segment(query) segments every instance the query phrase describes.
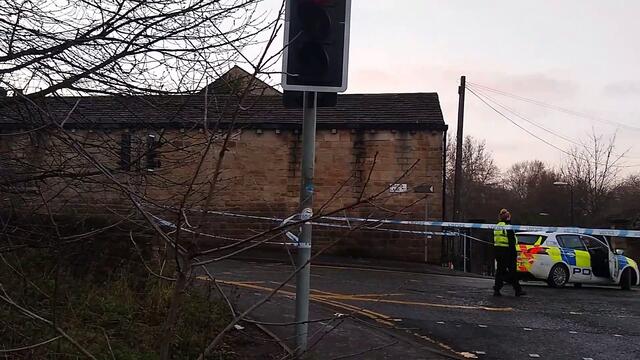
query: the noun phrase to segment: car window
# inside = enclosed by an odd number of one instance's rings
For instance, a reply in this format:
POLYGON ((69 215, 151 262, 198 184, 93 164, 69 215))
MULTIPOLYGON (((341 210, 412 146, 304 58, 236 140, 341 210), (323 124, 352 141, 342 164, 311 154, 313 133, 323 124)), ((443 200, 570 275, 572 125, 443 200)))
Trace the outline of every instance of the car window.
POLYGON ((582 239, 588 250, 596 250, 605 251, 608 249, 606 245, 601 241, 595 238, 587 236, 582 236, 582 239))
POLYGON ((586 250, 586 249, 583 243, 578 235, 559 235, 557 237, 559 241, 561 247, 577 250, 586 250))
POLYGON ((541 237, 540 246, 546 240, 546 236, 537 235, 529 234, 524 234, 522 235, 518 234, 517 236, 517 240, 518 244, 525 245, 534 245, 541 237))

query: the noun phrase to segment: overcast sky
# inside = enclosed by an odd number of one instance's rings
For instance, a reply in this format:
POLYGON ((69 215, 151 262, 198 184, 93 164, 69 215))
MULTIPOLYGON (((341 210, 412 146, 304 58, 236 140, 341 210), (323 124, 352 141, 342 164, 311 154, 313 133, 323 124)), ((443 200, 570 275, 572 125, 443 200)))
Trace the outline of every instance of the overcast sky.
MULTIPOLYGON (((640 11, 640 1, 583 1, 529 1, 397 0, 353 0, 348 93, 413 92, 438 92, 450 134, 456 134, 458 87, 460 75, 466 75, 469 82, 570 109, 601 120, 587 119, 495 94, 485 93, 526 119, 550 131, 545 131, 508 112, 509 117, 558 148, 567 150, 576 142, 583 141, 592 130, 607 137, 617 132, 617 147, 620 153, 628 150, 625 172, 640 172, 640 144, 636 145, 640 132, 640 22, 636 19, 640 11)), ((490 109, 468 92, 464 133, 486 141, 499 166, 505 168, 517 161, 539 159, 558 166, 566 157, 563 152, 526 133, 490 109)), ((269 0, 277 7, 279 0, 269 0)))

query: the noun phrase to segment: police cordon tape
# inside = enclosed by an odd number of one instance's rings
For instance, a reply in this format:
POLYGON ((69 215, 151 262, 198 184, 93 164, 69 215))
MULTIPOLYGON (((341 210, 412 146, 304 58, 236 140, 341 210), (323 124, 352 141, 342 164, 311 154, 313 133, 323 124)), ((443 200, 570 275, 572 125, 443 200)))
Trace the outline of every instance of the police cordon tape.
MULTIPOLYGON (((321 216, 320 219, 351 223, 355 222, 368 223, 374 223, 378 226, 384 224, 450 228, 457 229, 511 230, 518 231, 541 232, 554 232, 575 233, 589 235, 599 235, 617 237, 640 238, 640 230, 608 229, 585 228, 573 227, 557 227, 522 225, 504 225, 475 223, 432 221, 410 220, 376 219, 369 218, 351 217, 321 216)), ((228 212, 210 210, 206 213, 215 215, 271 221, 281 223, 282 226, 284 221, 292 221, 300 214, 295 214, 285 219, 280 218, 252 215, 240 214, 228 212)), ((465 235, 455 231, 430 231, 408 230, 393 229, 374 227, 362 227, 368 230, 375 230, 413 234, 450 236, 465 235)), ((313 221, 312 220, 311 225, 330 227, 345 228, 352 228, 352 225, 339 225, 313 221)), ((287 234, 286 236, 293 240, 291 236, 287 234)), ((190 210, 192 211, 203 212, 196 210, 190 210)))
MULTIPOLYGON (((589 235, 598 235, 618 237, 640 238, 640 230, 610 229, 585 228, 575 227, 556 227, 544 226, 522 225, 505 225, 474 223, 454 222, 432 221, 410 220, 374 219, 370 218, 348 217, 322 216, 321 219, 344 222, 364 222, 382 224, 407 225, 430 227, 477 229, 494 230, 493 229, 538 232, 556 232, 575 233, 589 235)), ((206 211, 208 213, 226 216, 241 217, 258 219, 276 221, 284 221, 281 219, 259 216, 239 214, 219 211, 206 211)), ((445 233, 439 232, 424 232, 418 231, 422 233, 437 235, 454 235, 458 232, 445 233)), ((311 222, 315 225, 322 225, 327 223, 319 223, 311 222)))
MULTIPOLYGON (((301 214, 294 214, 285 219, 281 218, 252 215, 241 214, 219 211, 209 210, 205 213, 215 215, 263 220, 281 223, 282 226, 284 222, 290 222, 301 214)), ((450 236, 460 235, 459 233, 451 231, 430 231, 410 230, 390 229, 375 227, 363 227, 368 230, 374 230, 403 233, 429 235, 450 236)), ((340 228, 354 228, 351 226, 325 223, 313 221, 312 220, 311 225, 340 228)), ((149 213, 159 224, 171 227, 176 228, 176 225, 151 213, 149 213)), ((174 208, 161 206, 149 203, 151 206, 165 210, 178 211, 174 208)), ((202 210, 189 209, 189 211, 202 213, 202 210)), ((348 222, 350 218, 344 217, 344 218, 348 222)), ((183 214, 186 219, 186 215, 183 211, 183 214)), ((329 217, 321 217, 325 219, 329 217)), ((188 220, 184 221, 188 224, 188 220)), ((142 204, 139 203, 142 209, 142 204)))
MULTIPOLYGON (((367 230, 399 233, 419 235, 458 236, 459 235, 468 237, 473 240, 485 243, 489 242, 462 234, 454 232, 437 232, 413 230, 392 229, 375 227, 360 227, 367 230)), ((207 212, 216 215, 267 220, 275 222, 279 222, 281 226, 286 225, 287 222, 293 221, 299 214, 295 214, 286 219, 273 218, 269 217, 257 216, 211 211, 207 212)), ((183 226, 180 230, 192 233, 197 233, 202 236, 233 241, 242 241, 243 239, 220 236, 201 232, 197 232, 189 228, 183 226)), ((289 231, 284 230, 284 235, 293 242, 286 243, 276 242, 267 242, 271 244, 299 246, 299 242, 298 237, 289 231)), ((177 229, 177 225, 156 215, 148 213, 159 225, 175 229, 177 229)), ((345 225, 333 224, 318 222, 311 222, 312 225, 337 228, 353 229, 353 226, 345 225)))
POLYGON ((617 237, 640 238, 640 230, 604 229, 599 229, 572 227, 555 227, 541 226, 519 225, 503 225, 475 223, 432 221, 393 220, 383 219, 375 219, 344 217, 332 217, 329 216, 321 218, 336 221, 365 222, 370 222, 401 225, 428 226, 433 227, 477 229, 495 230, 493 229, 536 232, 558 232, 573 233, 589 235, 599 235, 617 237))

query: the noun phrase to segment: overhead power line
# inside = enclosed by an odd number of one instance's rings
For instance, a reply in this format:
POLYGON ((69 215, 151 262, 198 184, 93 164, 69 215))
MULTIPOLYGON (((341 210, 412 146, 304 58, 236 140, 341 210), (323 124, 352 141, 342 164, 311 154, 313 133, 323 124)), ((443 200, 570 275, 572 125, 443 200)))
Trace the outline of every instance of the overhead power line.
MULTIPOLYGON (((517 117, 538 128, 552 135, 570 143, 575 146, 582 147, 589 151, 584 144, 574 140, 568 137, 558 133, 548 128, 543 126, 519 113, 511 108, 501 103, 494 98, 488 95, 481 90, 474 86, 470 86, 475 92, 491 102, 495 105, 509 112, 517 117)), ((615 156, 626 159, 633 160, 639 160, 640 157, 635 157, 626 155, 626 152, 622 154, 618 153, 613 153, 615 156)))
POLYGON ((640 131, 640 127, 635 126, 607 119, 566 108, 541 101, 524 97, 476 83, 469 82, 469 84, 483 90, 495 93, 518 100, 540 106, 549 109, 554 110, 574 116, 607 124, 612 126, 621 127, 635 131, 640 131))
MULTIPOLYGON (((591 162, 592 160, 580 156, 564 149, 539 136, 520 124, 492 105, 475 91, 467 86, 467 90, 470 92, 483 103, 495 112, 510 122, 517 127, 524 131, 531 136, 566 155, 576 159, 584 161, 591 162)), ((620 165, 613 163, 614 164, 609 164, 609 166, 621 168, 629 168, 640 167, 640 164, 628 165, 620 165)), ((604 166, 607 164, 597 163, 600 165, 604 166)))
POLYGON ((541 125, 534 121, 527 118, 523 115, 519 113, 511 108, 501 103, 494 98, 488 95, 479 89, 474 86, 470 86, 476 93, 489 100, 494 104, 509 112, 517 117, 538 128, 550 134, 577 146, 583 146, 576 141, 563 135, 553 131, 541 125))

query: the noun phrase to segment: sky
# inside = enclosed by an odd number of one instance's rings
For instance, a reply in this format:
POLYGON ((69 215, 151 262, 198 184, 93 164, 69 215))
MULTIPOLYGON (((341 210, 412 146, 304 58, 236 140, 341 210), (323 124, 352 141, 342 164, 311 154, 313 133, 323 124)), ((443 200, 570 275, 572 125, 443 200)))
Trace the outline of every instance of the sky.
MULTIPOLYGON (((456 134, 458 98, 457 89, 461 75, 465 75, 471 89, 530 133, 523 130, 497 113, 467 90, 464 133, 485 141, 498 166, 504 169, 518 161, 539 159, 558 167, 567 159, 566 150, 586 141, 592 132, 606 139, 616 135, 616 152, 625 156, 622 160, 624 174, 640 173, 640 146, 636 140, 640 133, 640 24, 637 20, 640 9, 640 2, 634 0, 530 1, 396 0, 353 0, 352 7, 348 93, 438 92, 450 135, 456 134), (555 110, 486 90, 486 87, 569 110, 573 113, 555 110)), ((280 0, 267 0, 267 6, 278 8, 280 0)))

